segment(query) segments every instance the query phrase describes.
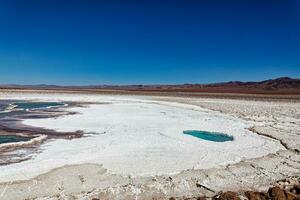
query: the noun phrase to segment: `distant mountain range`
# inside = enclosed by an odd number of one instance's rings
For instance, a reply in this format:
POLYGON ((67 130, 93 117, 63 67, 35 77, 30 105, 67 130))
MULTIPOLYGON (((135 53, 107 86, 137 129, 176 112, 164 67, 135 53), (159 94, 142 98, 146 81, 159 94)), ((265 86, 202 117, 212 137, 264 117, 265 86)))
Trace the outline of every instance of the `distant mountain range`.
POLYGON ((43 84, 39 85, 0 85, 0 89, 35 89, 58 90, 87 90, 91 91, 106 90, 131 91, 158 92, 192 92, 221 93, 247 93, 262 94, 266 93, 275 94, 300 94, 300 79, 295 79, 287 77, 282 77, 280 78, 267 80, 256 82, 249 82, 233 81, 220 83, 206 84, 189 84, 167 85, 102 85, 80 86, 67 86, 47 85, 43 84))

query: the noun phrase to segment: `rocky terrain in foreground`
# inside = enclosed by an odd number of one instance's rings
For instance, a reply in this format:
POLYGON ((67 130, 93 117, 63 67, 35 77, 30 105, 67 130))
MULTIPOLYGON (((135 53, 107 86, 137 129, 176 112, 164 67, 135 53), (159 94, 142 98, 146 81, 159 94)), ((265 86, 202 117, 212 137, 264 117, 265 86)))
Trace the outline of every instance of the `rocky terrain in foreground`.
MULTIPOLYGON (((210 199, 215 200, 299 200, 300 198, 300 177, 296 178, 294 177, 292 178, 287 179, 280 181, 278 181, 275 186, 264 192, 252 191, 246 191, 234 192, 230 191, 222 192, 222 191, 212 197, 198 196, 200 197, 189 197, 185 198, 185 197, 178 198, 174 197, 170 197, 169 200, 206 200, 210 199)), ((92 200, 101 200, 98 198, 92 198, 92 200)), ((155 198, 152 199, 155 200, 155 198)))
MULTIPOLYGON (((169 200, 181 200, 179 199, 188 200, 204 200, 208 199, 217 200, 299 200, 300 198, 300 177, 296 178, 291 178, 280 181, 277 182, 276 186, 269 188, 267 191, 263 192, 253 191, 249 191, 231 192, 233 191, 220 192, 216 195, 212 197, 208 197, 202 196, 203 197, 181 198, 170 197, 169 200)), ((98 199, 94 199, 92 200, 96 200, 98 199)))

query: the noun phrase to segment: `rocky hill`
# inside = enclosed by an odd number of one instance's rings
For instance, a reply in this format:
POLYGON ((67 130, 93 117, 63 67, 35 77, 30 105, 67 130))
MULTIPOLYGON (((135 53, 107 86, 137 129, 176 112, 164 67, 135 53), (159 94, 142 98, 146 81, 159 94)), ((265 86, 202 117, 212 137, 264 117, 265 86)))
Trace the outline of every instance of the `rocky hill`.
POLYGON ((158 92, 179 92, 202 93, 231 93, 254 94, 300 94, 300 79, 295 79, 287 77, 282 77, 280 78, 272 79, 256 82, 249 82, 233 81, 220 83, 206 84, 189 84, 167 85, 101 85, 79 86, 67 86, 47 85, 43 84, 39 85, 0 85, 0 89, 41 89, 45 90, 49 89, 58 90, 80 90, 97 91, 106 90, 129 91, 158 92))

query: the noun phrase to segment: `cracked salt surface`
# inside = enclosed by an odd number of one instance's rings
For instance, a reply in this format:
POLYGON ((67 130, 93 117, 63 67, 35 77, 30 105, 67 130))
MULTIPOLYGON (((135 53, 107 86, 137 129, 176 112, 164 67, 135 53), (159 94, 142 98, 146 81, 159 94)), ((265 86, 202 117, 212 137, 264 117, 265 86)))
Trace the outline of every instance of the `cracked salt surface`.
POLYGON ((114 173, 137 175, 173 174, 188 169, 205 169, 237 162, 243 159, 258 157, 284 149, 277 141, 260 136, 247 130, 249 126, 242 120, 196 106, 178 103, 145 100, 141 97, 131 97, 84 95, 58 95, 54 97, 44 95, 22 96, 26 99, 77 101, 110 102, 112 104, 96 104, 84 107, 70 108, 79 114, 66 116, 53 119, 26 119, 23 124, 54 129, 60 131, 71 131, 82 130, 86 132, 100 133, 83 138, 71 140, 54 140, 41 146, 43 151, 33 159, 19 163, 0 167, 0 181, 6 181, 27 179, 65 165, 88 163, 103 164, 103 167, 114 173), (182 130, 202 130, 229 134, 235 137, 233 141, 218 143, 203 140, 183 134, 182 130))

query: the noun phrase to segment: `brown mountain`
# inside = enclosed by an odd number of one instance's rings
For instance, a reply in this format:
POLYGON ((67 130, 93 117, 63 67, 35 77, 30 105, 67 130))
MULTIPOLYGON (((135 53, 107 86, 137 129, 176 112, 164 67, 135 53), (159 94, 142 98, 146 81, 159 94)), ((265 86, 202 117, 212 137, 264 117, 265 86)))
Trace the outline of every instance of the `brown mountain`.
POLYGON ((176 92, 207 93, 233 93, 256 94, 300 94, 300 79, 295 79, 287 77, 278 78, 256 82, 249 82, 233 81, 220 83, 206 84, 192 84, 170 85, 103 85, 81 86, 68 86, 44 85, 4 85, 0 86, 0 88, 5 89, 29 89, 64 90, 78 90, 99 91, 110 90, 125 91, 129 91, 156 92, 176 92))
POLYGON ((124 86, 112 87, 113 89, 117 89, 135 91, 151 91, 174 92, 196 92, 219 93, 242 93, 265 94, 263 93, 270 94, 300 94, 300 79, 294 79, 287 77, 283 77, 279 78, 262 81, 256 82, 248 82, 234 81, 221 83, 207 84, 194 84, 172 85, 146 85, 124 86))

